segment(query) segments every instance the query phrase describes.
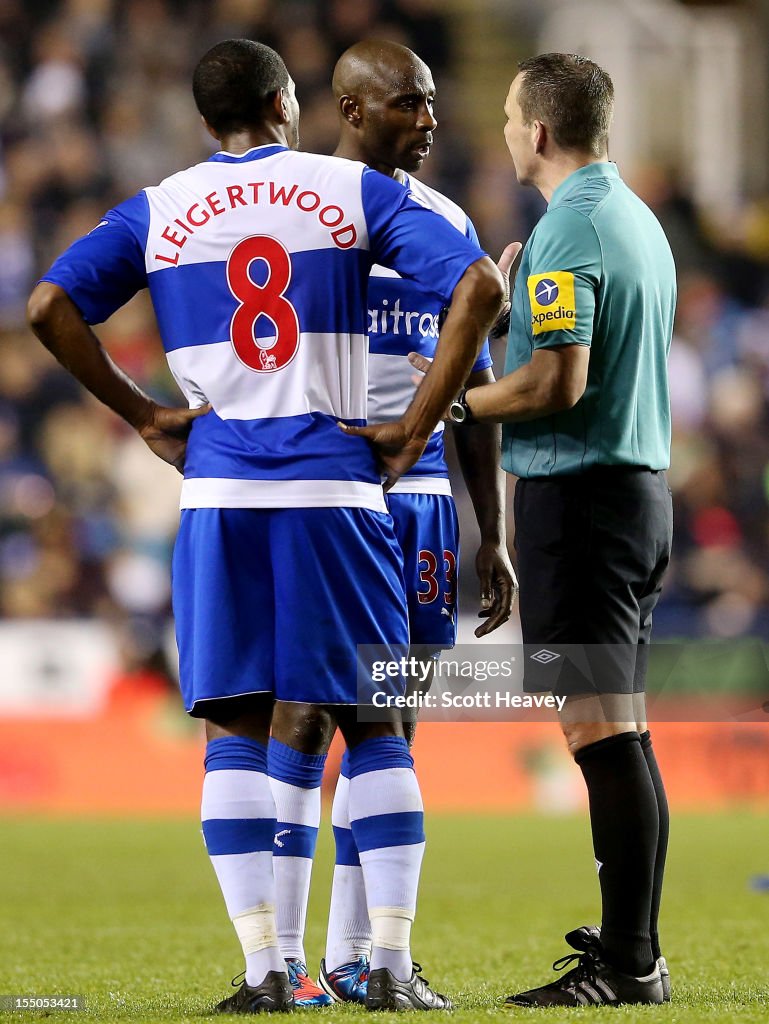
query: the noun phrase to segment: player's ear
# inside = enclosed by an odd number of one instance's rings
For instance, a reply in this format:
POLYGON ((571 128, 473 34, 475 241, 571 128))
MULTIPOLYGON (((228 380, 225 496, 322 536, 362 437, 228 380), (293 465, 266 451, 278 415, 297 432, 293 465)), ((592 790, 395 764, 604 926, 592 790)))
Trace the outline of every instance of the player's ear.
POLYGON ((290 122, 290 108, 287 91, 285 88, 282 87, 275 93, 273 103, 274 109, 280 123, 287 124, 290 122))
POLYGON ((201 116, 201 120, 207 132, 218 142, 220 141, 220 137, 212 126, 207 122, 205 118, 201 116))
POLYGON ((343 95, 339 101, 339 107, 343 117, 347 122, 354 126, 359 126, 362 117, 359 100, 356 96, 343 95))

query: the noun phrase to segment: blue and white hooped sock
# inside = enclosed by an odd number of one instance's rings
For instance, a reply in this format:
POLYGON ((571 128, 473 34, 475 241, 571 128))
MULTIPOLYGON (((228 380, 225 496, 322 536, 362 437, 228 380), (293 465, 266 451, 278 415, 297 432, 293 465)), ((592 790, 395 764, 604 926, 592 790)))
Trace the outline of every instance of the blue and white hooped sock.
POLYGON ((267 773, 267 747, 247 737, 225 736, 208 741, 206 752, 201 814, 204 839, 225 900, 228 912, 240 940, 246 962, 246 982, 251 986, 259 985, 270 970, 286 971, 278 945, 275 917, 275 891, 272 867, 272 852, 275 828, 275 809, 267 773))
POLYGON ((332 809, 332 822, 335 844, 335 865, 333 877, 326 944, 325 962, 327 971, 332 971, 345 964, 363 957, 370 958, 371 950, 371 928, 368 913, 362 867, 350 825, 349 810, 349 753, 345 750, 335 791, 332 809))
POLYGON ((298 959, 306 963, 303 943, 312 866, 321 814, 321 784, 326 756, 305 754, 271 737, 268 750, 268 771, 277 814, 274 842, 274 871, 276 887, 276 915, 279 946, 284 957, 298 959))
POLYGON ((350 750, 349 810, 351 827, 363 870, 372 935, 371 970, 386 967, 400 980, 408 980, 412 974, 410 947, 410 933, 415 914, 420 870, 425 846, 423 804, 410 753, 405 738, 385 735, 367 740, 350 750))

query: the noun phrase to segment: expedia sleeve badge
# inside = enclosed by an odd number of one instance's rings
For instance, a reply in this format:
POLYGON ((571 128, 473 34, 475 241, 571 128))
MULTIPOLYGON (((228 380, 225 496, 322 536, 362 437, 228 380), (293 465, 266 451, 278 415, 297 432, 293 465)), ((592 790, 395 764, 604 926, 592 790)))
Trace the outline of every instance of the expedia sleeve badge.
POLYGON ((574 275, 569 272, 557 271, 529 276, 527 281, 532 315, 532 335, 537 335, 548 331, 573 329, 576 324, 576 313, 574 275))

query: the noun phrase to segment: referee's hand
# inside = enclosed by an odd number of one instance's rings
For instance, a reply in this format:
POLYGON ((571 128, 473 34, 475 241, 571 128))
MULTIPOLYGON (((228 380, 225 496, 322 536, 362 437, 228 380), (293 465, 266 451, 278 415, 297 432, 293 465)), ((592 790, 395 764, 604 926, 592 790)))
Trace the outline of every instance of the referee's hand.
POLYGON ((504 278, 505 286, 505 300, 501 310, 489 331, 489 338, 496 339, 505 336, 509 330, 511 305, 510 296, 511 289, 510 284, 511 270, 522 249, 521 242, 512 242, 505 247, 497 265, 504 278))
MULTIPOLYGON (((410 363, 419 373, 412 376, 411 381, 417 389, 421 386, 425 376, 429 370, 433 360, 416 352, 409 352, 408 359, 410 363)), ((450 421, 450 417, 449 412, 450 406, 447 406, 440 418, 444 421, 450 421)))
POLYGON ((481 606, 479 613, 479 618, 485 618, 486 622, 476 628, 475 636, 480 638, 494 631, 510 618, 518 587, 516 575, 505 547, 490 542, 481 544, 476 555, 476 569, 480 584, 481 606))
MULTIPOLYGON (((503 277, 505 294, 503 304, 494 322, 489 330, 489 338, 493 340, 506 336, 509 331, 511 304, 511 276, 512 270, 522 250, 522 244, 516 241, 508 244, 503 251, 497 263, 497 267, 503 277)), ((438 320, 439 333, 442 328, 451 307, 446 305, 441 308, 438 320)), ((426 373, 426 368, 420 366, 412 360, 412 364, 426 373)))

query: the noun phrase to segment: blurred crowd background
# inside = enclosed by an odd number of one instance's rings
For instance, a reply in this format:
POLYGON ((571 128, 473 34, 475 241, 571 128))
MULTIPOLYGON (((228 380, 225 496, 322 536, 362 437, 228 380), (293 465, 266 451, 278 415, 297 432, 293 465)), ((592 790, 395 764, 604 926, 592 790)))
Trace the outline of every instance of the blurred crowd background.
MULTIPOLYGON (((213 150, 194 109, 189 84, 193 65, 208 47, 223 38, 248 35, 277 47, 295 80, 302 109, 301 148, 329 154, 336 147, 336 115, 329 88, 332 65, 346 47, 366 35, 393 38, 414 48, 431 65, 438 88, 436 144, 423 177, 469 210, 486 250, 495 255, 512 239, 525 240, 543 209, 537 193, 517 187, 502 137, 504 97, 517 60, 537 49, 535 4, 511 3, 521 17, 503 19, 500 5, 423 0, 0 0, 0 619, 103 618, 120 627, 127 667, 155 663, 163 673, 163 636, 170 618, 169 563, 177 519, 178 479, 117 418, 83 393, 53 361, 24 326, 25 301, 37 278, 64 247, 98 223, 105 209, 178 169, 204 158, 213 150), (485 32, 507 33, 492 65, 484 67, 485 95, 468 63, 468 8, 484 9, 485 32)), ((670 474, 676 513, 675 559, 655 624, 658 637, 766 636, 769 611, 769 195, 745 193, 727 218, 703 207, 688 193, 686 168, 645 151, 622 174, 655 211, 668 233, 678 263, 680 299, 670 366, 674 417, 673 465, 670 474)), ((97 332, 116 361, 159 400, 173 405, 180 397, 168 372, 146 295, 140 295, 97 332)), ((469 504, 457 485, 467 554, 472 554, 475 534, 469 504)), ((460 583, 466 608, 477 599, 470 557, 460 583)))

